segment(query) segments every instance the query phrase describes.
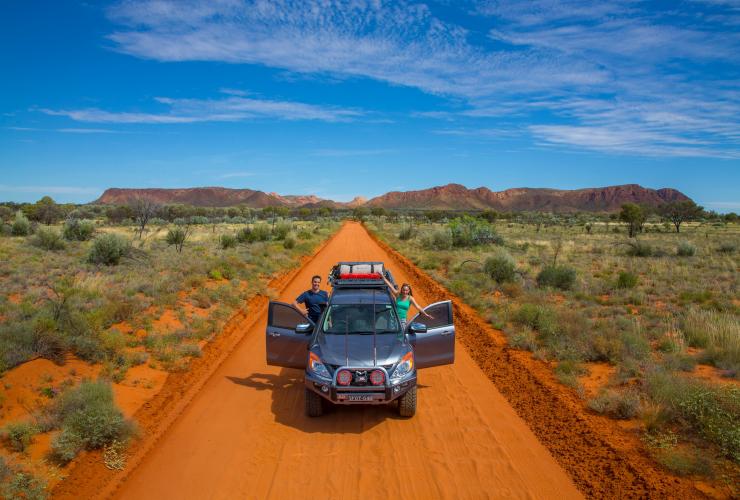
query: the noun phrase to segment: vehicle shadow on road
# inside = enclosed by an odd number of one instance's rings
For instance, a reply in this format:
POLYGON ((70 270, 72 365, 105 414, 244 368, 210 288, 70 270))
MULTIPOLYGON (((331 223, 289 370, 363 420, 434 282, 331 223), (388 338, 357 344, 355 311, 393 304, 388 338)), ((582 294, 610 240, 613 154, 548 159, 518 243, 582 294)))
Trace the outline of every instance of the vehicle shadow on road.
MULTIPOLYGON (((347 433, 362 433, 382 423, 387 419, 400 419, 396 412, 396 404, 384 405, 332 406, 320 418, 310 418, 304 414, 304 391, 303 374, 302 370, 284 369, 278 375, 265 373, 253 373, 245 377, 226 376, 233 383, 261 391, 270 389, 272 397, 271 409, 276 418, 277 422, 308 433, 342 434, 347 433)), ((426 387, 419 385, 420 390, 426 387)))

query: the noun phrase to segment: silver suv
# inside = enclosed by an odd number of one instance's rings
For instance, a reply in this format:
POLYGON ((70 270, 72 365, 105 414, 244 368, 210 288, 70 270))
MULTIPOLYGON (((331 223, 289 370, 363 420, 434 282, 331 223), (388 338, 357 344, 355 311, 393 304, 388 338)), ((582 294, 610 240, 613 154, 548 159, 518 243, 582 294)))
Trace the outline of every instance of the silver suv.
POLYGON ((391 294, 381 277, 381 272, 393 283, 392 275, 378 262, 341 262, 331 270, 329 281, 333 288, 327 307, 316 324, 307 319, 302 313, 290 304, 272 301, 269 306, 266 340, 267 361, 269 365, 305 369, 305 405, 307 416, 318 417, 332 404, 389 404, 398 400, 398 413, 405 418, 413 416, 417 408, 417 369, 454 363, 454 331, 452 301, 437 302, 424 309, 434 319, 426 318, 422 324, 416 315, 402 331, 391 294))

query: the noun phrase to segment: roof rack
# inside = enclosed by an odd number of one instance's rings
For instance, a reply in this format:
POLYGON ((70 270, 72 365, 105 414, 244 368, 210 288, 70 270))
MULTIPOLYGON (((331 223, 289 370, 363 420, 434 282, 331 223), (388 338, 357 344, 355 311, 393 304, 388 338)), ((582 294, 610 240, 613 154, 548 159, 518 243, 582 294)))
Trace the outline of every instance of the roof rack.
POLYGON ((328 279, 329 284, 334 288, 373 288, 377 287, 382 288, 387 287, 382 277, 385 276, 391 283, 395 284, 391 273, 385 268, 382 262, 353 261, 351 262, 340 262, 331 269, 328 279))

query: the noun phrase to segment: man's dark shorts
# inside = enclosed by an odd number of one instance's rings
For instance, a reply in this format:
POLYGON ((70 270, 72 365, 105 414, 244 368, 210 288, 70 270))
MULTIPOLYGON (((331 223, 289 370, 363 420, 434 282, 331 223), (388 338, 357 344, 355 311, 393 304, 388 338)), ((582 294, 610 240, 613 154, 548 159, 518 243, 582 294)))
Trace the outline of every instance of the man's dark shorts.
POLYGON ((326 291, 320 290, 315 294, 312 290, 308 290, 297 297, 296 302, 305 305, 309 317, 315 324, 319 321, 321 314, 328 303, 328 294, 326 291))

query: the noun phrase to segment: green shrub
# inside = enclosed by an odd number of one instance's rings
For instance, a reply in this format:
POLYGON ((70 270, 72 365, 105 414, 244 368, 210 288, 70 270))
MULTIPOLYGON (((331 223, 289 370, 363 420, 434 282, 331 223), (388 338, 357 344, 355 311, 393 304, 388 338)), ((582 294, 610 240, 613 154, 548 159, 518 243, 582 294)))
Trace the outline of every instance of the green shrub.
POLYGON ((312 237, 312 233, 309 231, 304 229, 304 230, 299 231, 297 235, 298 239, 305 240, 310 240, 312 237))
POLYGON ((648 257, 653 256, 655 252, 652 246, 644 242, 636 241, 630 244, 627 250, 627 254, 634 257, 648 257))
POLYGON ((513 317, 514 322, 526 326, 546 335, 552 334, 557 331, 557 319, 554 311, 548 307, 534 304, 525 303, 517 310, 513 317))
POLYGON ((653 454, 657 462, 672 472, 680 476, 695 475, 707 475, 711 473, 711 464, 708 458, 696 450, 688 450, 669 447, 668 448, 660 449, 653 454))
POLYGON ((41 227, 37 230, 35 235, 33 238, 33 244, 43 249, 53 251, 65 249, 65 245, 61 235, 58 231, 50 228, 41 227))
POLYGON ((11 448, 16 451, 21 452, 23 451, 32 443, 33 437, 38 431, 32 423, 23 421, 8 423, 3 431, 11 448))
POLYGON ((28 472, 19 471, 12 474, 9 480, 0 486, 0 497, 8 499, 43 500, 47 498, 45 482, 28 472))
POLYGON ((412 239, 416 234, 416 231, 413 226, 409 225, 409 226, 404 227, 400 232, 398 236, 400 240, 404 240, 404 241, 412 239))
POLYGON ((31 226, 30 222, 26 216, 19 210, 16 214, 15 219, 11 227, 11 232, 13 236, 26 236, 32 233, 31 226))
POLYGON ((691 379, 676 376, 670 373, 656 371, 646 376, 646 391, 655 402, 665 407, 671 421, 683 426, 687 432, 695 432, 716 445, 730 458, 736 462, 740 462, 740 386, 719 386, 711 385, 691 379))
POLYGON ((95 231, 95 227, 93 222, 88 220, 72 219, 68 219, 65 221, 64 232, 64 238, 71 241, 87 241, 91 239, 95 231))
POLYGON ((257 224, 253 227, 252 232, 256 241, 269 241, 271 236, 271 232, 269 226, 262 224, 257 224))
POLYGON ((452 248, 452 237, 451 232, 447 229, 436 229, 427 237, 426 245, 434 249, 439 250, 447 250, 452 248))
POLYGON ((247 227, 239 230, 236 234, 236 238, 239 243, 252 243, 257 241, 257 236, 251 228, 247 227))
POLYGON ((295 239, 289 236, 284 239, 283 243, 283 247, 286 249, 291 249, 295 247, 296 243, 295 239))
POLYGON ((573 288, 576 278, 576 270, 567 266, 551 266, 546 267, 538 274, 537 279, 538 286, 542 287, 546 286, 563 290, 569 290, 573 288))
POLYGON ((513 282, 516 278, 516 264, 513 258, 506 252, 502 250, 495 255, 487 258, 484 263, 484 272, 492 279, 498 283, 502 283, 513 282))
POLYGON ((630 419, 637 415, 639 408, 639 396, 635 391, 631 390, 619 391, 609 389, 601 391, 599 395, 588 401, 588 407, 598 413, 606 415, 616 419, 630 419))
POLYGON ((732 243, 724 243, 716 250, 720 253, 729 254, 735 253, 736 249, 736 245, 732 243))
POLYGON ((619 273, 616 286, 620 289, 629 289, 633 288, 637 285, 638 281, 638 276, 630 272, 623 271, 619 273))
POLYGON ((56 399, 50 411, 49 422, 56 428, 61 428, 61 433, 56 436, 52 443, 52 454, 60 463, 65 463, 72 459, 82 449, 98 449, 110 444, 115 440, 126 441, 133 432, 133 424, 125 418, 115 404, 111 384, 103 380, 93 381, 85 380, 77 387, 65 392, 56 399))
POLYGON ((230 234, 225 234, 220 236, 219 241, 220 247, 225 250, 231 248, 235 247, 237 244, 237 240, 235 236, 230 234))
POLYGON ((677 247, 677 255, 686 257, 690 256, 694 256, 696 253, 696 247, 690 243, 686 241, 680 241, 677 247))
POLYGON ((282 222, 275 225, 272 232, 273 234, 273 239, 278 240, 284 240, 290 232, 292 228, 291 224, 286 222, 282 222))
POLYGON ((129 255, 131 248, 129 240, 122 236, 110 233, 96 237, 93 241, 88 257, 88 262, 96 264, 113 265, 117 265, 123 257, 129 255))
POLYGON ((465 216, 456 218, 448 223, 452 239, 452 243, 454 247, 470 247, 485 244, 490 244, 503 245, 503 238, 497 233, 492 225, 485 220, 474 218, 466 214, 465 216))

